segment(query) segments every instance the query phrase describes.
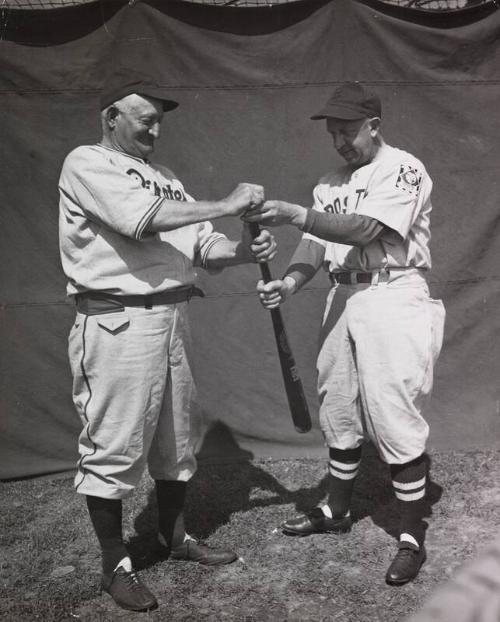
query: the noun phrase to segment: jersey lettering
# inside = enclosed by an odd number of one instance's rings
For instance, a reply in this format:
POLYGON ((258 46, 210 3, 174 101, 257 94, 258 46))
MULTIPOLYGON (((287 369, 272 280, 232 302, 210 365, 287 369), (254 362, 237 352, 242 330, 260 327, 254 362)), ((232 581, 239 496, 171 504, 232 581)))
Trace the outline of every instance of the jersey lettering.
POLYGON ((356 203, 355 210, 357 209, 361 198, 365 196, 366 196, 366 192, 364 188, 360 188, 362 189, 356 189, 357 198, 356 203))
MULTIPOLYGON (((329 203, 323 208, 325 212, 339 214, 346 214, 348 210, 349 195, 344 195, 342 199, 337 196, 333 199, 333 203, 329 203)), ((367 197, 367 192, 365 188, 359 188, 354 191, 355 195, 356 195, 354 211, 357 209, 361 199, 367 197)))
POLYGON ((153 187, 154 194, 159 197, 163 195, 165 197, 171 200, 186 201, 186 198, 183 192, 179 189, 173 190, 170 184, 160 187, 160 185, 154 180, 145 179, 141 173, 135 169, 131 168, 125 172, 140 183, 142 187, 149 190, 153 187))

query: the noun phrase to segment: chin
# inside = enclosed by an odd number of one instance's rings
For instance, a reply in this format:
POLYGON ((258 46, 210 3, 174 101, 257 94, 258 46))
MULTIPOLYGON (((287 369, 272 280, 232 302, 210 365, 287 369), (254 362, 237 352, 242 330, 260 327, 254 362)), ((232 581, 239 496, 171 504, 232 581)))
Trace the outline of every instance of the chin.
POLYGON ((145 158, 154 152, 154 145, 149 145, 151 146, 145 145, 141 145, 141 147, 137 150, 141 152, 141 157, 145 158))

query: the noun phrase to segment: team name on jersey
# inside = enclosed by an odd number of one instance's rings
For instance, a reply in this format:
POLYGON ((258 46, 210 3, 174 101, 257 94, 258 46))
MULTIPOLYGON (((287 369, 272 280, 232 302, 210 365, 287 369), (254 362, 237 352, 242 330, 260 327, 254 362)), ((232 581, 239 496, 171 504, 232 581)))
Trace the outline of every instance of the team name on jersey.
POLYGON ((354 212, 357 208, 361 199, 367 197, 367 190, 364 188, 357 188, 351 193, 345 195, 341 198, 337 196, 334 198, 332 203, 328 203, 324 208, 325 212, 340 214, 340 213, 345 214, 348 212, 348 203, 351 196, 354 200, 354 205, 353 209, 350 209, 349 212, 354 212))
POLYGON ((141 183, 142 187, 152 191, 156 196, 160 197, 162 196, 171 200, 186 201, 186 197, 184 193, 181 189, 173 189, 170 184, 160 186, 156 180, 145 179, 143 175, 135 169, 131 168, 127 170, 127 174, 135 178, 141 183))

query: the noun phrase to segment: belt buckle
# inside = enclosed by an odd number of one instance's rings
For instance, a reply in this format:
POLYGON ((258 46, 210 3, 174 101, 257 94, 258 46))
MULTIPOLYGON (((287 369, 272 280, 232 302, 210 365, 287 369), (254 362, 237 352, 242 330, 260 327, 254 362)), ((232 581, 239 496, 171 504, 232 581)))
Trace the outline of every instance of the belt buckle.
POLYGON ((386 268, 383 268, 379 270, 378 282, 381 283, 386 283, 389 281, 390 277, 390 270, 386 268))

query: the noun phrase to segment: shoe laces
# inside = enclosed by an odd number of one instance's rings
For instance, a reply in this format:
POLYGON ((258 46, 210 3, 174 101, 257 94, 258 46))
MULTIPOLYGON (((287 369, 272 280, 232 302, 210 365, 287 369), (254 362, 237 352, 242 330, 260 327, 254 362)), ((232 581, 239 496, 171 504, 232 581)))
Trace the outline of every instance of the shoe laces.
POLYGON ((418 552, 420 551, 409 548, 403 547, 404 548, 400 548, 398 552, 398 556, 401 558, 412 558, 420 553, 418 552))
POLYGON ((137 591, 142 589, 142 584, 137 574, 133 571, 127 572, 129 571, 124 571, 120 573, 126 585, 129 589, 137 591))

